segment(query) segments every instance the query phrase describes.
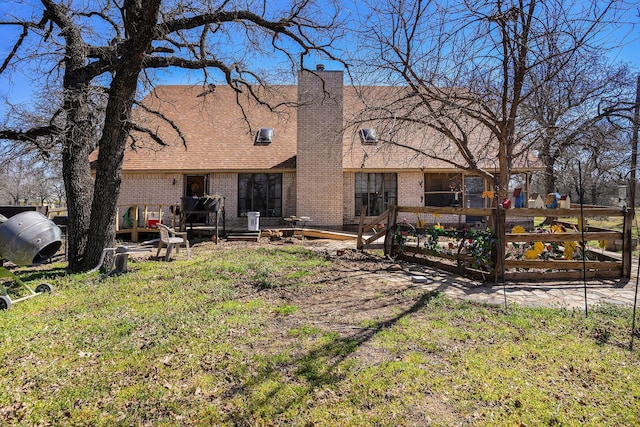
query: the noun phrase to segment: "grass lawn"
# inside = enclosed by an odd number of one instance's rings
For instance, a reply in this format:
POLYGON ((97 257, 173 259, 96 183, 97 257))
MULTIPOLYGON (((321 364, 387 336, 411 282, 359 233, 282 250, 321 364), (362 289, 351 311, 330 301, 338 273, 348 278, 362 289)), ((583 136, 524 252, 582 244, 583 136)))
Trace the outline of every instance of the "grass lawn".
MULTIPOLYGON (((453 301, 434 291, 388 293, 390 283, 372 283, 378 290, 374 297, 407 304, 385 303, 385 314, 350 322, 348 317, 329 317, 334 311, 350 314, 373 298, 348 306, 344 298, 333 298, 333 291, 345 292, 353 281, 331 287, 336 278, 334 260, 296 246, 253 248, 232 247, 196 253, 191 260, 165 262, 149 261, 130 263, 131 273, 99 281, 97 274, 63 275, 59 265, 47 266, 55 292, 18 303, 0 314, 0 425, 172 426, 257 425, 334 426, 470 425, 479 426, 631 426, 640 424, 640 341, 629 351, 630 310, 609 306, 593 308, 586 320, 583 313, 560 309, 507 308, 453 301), (310 299, 328 304, 309 310, 310 299)), ((29 269, 17 274, 29 276, 29 269)))

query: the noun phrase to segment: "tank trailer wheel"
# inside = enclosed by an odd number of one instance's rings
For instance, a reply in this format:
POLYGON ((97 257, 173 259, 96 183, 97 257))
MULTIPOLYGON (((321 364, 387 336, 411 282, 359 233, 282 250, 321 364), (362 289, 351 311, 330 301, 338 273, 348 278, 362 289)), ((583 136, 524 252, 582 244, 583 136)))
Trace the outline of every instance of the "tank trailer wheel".
POLYGON ((42 283, 35 288, 35 292, 38 293, 51 293, 53 290, 53 286, 48 283, 42 283))

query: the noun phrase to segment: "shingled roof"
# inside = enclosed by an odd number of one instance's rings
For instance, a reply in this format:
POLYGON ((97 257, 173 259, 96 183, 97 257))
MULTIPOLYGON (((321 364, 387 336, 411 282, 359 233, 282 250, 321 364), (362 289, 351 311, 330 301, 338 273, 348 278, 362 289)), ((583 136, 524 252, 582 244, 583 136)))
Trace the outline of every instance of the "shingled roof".
MULTIPOLYGON (((259 103, 244 94, 239 94, 226 85, 212 86, 167 85, 156 87, 134 111, 134 121, 154 133, 167 145, 160 145, 142 132, 132 132, 135 148, 126 149, 123 170, 133 172, 175 171, 182 173, 191 173, 296 170, 297 132, 297 87, 292 84, 259 89, 262 95, 274 109, 259 103), (256 144, 256 132, 261 128, 274 128, 273 142, 267 144, 256 144), (151 111, 160 112, 166 121, 151 111)), ((344 133, 343 166, 345 170, 369 169, 382 170, 416 169, 427 170, 455 170, 454 166, 444 161, 431 159, 412 150, 387 144, 362 145, 357 132, 360 127, 382 126, 373 122, 369 124, 354 125, 344 133)), ((390 87, 368 87, 366 92, 347 85, 344 89, 344 106, 345 124, 353 123, 366 104, 371 106, 371 101, 385 96, 394 89, 390 87)), ((426 128, 421 128, 413 132, 404 132, 401 143, 427 151, 431 150, 455 158, 460 155, 435 132, 426 128)), ((534 155, 528 154, 514 160, 514 170, 540 169, 542 165, 534 155)), ((486 150, 487 136, 477 129, 471 136, 479 150, 486 150)), ((494 163, 486 162, 485 167, 490 167, 494 163)))
MULTIPOLYGON (((364 86, 360 87, 345 87, 344 106, 345 126, 343 168, 348 169, 358 169, 391 170, 455 171, 461 169, 457 165, 468 165, 453 141, 434 129, 441 121, 452 134, 461 139, 465 138, 470 150, 478 161, 479 167, 492 168, 497 164, 495 138, 486 127, 463 116, 459 116, 455 107, 443 108, 439 110, 425 107, 422 98, 406 87, 390 86, 364 86), (361 128, 374 128, 381 142, 373 145, 361 144, 356 131, 361 128), (457 133, 457 126, 464 130, 457 133)), ((523 149, 522 145, 518 144, 514 152, 522 154, 512 160, 513 172, 544 169, 544 166, 532 151, 523 149)), ((449 90, 450 95, 463 91, 449 90)))
MULTIPOLYGON (((265 105, 260 105, 243 94, 238 94, 227 86, 204 86, 170 85, 156 87, 143 101, 144 108, 138 106, 133 115, 137 124, 156 133, 167 144, 162 146, 143 133, 132 132, 135 148, 126 150, 123 166, 125 171, 171 171, 192 172, 288 169, 295 170, 296 138, 296 109, 280 105, 275 112, 265 105), (256 134, 260 128, 273 128, 275 133, 272 144, 256 144, 256 134), (170 123, 152 112, 160 112, 170 123), (183 140, 176 129, 182 134, 183 140)), ((273 105, 296 100, 296 86, 274 86, 269 89, 269 98, 273 105)))

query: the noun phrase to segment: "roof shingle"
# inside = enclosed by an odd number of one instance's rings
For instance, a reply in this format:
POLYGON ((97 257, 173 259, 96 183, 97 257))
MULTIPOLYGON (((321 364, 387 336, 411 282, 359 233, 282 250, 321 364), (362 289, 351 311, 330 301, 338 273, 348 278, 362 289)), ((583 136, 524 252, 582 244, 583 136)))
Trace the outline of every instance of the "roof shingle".
MULTIPOLYGON (((162 147, 142 132, 132 132, 136 149, 126 149, 122 170, 134 172, 177 171, 190 173, 249 171, 295 170, 297 143, 297 111, 295 107, 298 88, 294 85, 273 86, 259 89, 261 95, 274 109, 259 103, 225 85, 215 87, 203 86, 169 85, 156 87, 143 101, 145 108, 137 107, 132 115, 137 124, 157 134, 167 144, 162 147), (262 127, 274 128, 273 142, 269 144, 255 144, 256 132, 262 127), (149 111, 159 111, 172 125, 149 111), (184 143, 178 133, 172 126, 177 127, 184 137, 184 143)), ((451 163, 422 156, 418 151, 387 144, 362 145, 357 132, 360 127, 383 126, 372 121, 373 125, 356 125, 344 132, 343 169, 350 170, 365 168, 371 170, 430 169, 455 170, 451 163)), ((437 153, 461 161, 460 154, 434 131, 423 126, 411 132, 405 132, 400 137, 401 143, 423 151, 437 153)), ((368 87, 366 94, 348 85, 344 90, 344 103, 345 125, 351 124, 366 105, 385 98, 395 87, 368 87)), ((528 154, 514 161, 514 169, 538 169, 543 166, 535 156, 528 154)), ((470 133, 477 150, 486 150, 488 136, 480 128, 470 133)), ((487 161, 484 167, 490 167, 494 164, 487 161)), ((379 136, 384 133, 382 129, 377 129, 379 136)))

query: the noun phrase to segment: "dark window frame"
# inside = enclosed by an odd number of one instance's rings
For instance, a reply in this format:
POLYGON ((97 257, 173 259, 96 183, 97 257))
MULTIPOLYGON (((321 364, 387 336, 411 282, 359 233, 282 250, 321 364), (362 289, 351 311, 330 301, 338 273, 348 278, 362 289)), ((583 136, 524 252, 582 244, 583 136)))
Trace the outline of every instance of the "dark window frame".
POLYGON ((376 216, 381 214, 392 205, 397 205, 397 193, 398 173, 371 173, 359 172, 355 174, 354 183, 355 209, 356 215, 359 215, 363 206, 367 206, 366 212, 366 216, 376 216))
POLYGON ((238 173, 238 217, 246 216, 247 212, 255 211, 260 212, 261 217, 273 218, 282 217, 283 173, 272 174, 262 173, 238 173))
POLYGON ((423 177, 424 183, 424 205, 436 207, 460 207, 463 203, 463 192, 462 183, 464 179, 462 172, 454 172, 450 173, 446 172, 425 173, 423 177))

